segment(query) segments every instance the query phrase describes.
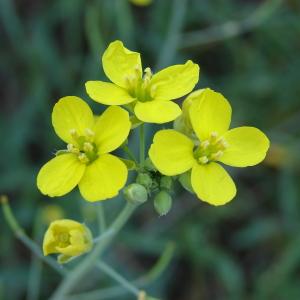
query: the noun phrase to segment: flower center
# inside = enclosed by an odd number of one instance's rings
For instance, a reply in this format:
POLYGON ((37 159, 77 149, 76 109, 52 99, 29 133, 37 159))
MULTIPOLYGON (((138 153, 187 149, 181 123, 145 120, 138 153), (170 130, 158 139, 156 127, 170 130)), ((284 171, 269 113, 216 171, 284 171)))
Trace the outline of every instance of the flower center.
POLYGON ((69 236, 68 232, 59 232, 56 236, 56 240, 59 247, 63 248, 67 247, 70 243, 70 234, 69 236))
POLYGON ((72 153, 77 155, 78 159, 81 163, 88 164, 94 161, 98 157, 97 148, 96 144, 92 141, 94 141, 94 133, 91 129, 87 128, 86 128, 84 136, 80 136, 75 129, 70 130, 70 133, 72 137, 75 142, 74 144, 71 143, 67 145, 67 152, 72 153))
POLYGON ((152 96, 154 91, 154 87, 150 84, 152 76, 153 75, 151 70, 149 67, 144 70, 144 75, 142 76, 138 67, 136 67, 135 70, 135 74, 130 76, 127 76, 126 79, 128 87, 129 94, 133 97, 135 97, 138 101, 145 102, 150 101, 154 98, 152 96))
POLYGON ((215 161, 221 158, 223 154, 225 149, 228 147, 228 143, 226 141, 223 137, 219 137, 217 132, 212 132, 209 138, 209 139, 200 142, 200 144, 196 149, 194 152, 194 156, 200 164, 206 164, 211 161, 215 161))

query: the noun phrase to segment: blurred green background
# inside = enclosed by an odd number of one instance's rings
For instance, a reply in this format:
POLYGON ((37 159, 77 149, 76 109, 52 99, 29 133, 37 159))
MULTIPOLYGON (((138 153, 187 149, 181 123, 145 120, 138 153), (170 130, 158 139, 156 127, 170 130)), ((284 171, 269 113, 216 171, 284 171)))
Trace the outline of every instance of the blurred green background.
MULTIPOLYGON (((105 79, 99 59, 107 45, 115 39, 121 39, 128 48, 142 53, 144 67, 149 66, 156 71, 163 67, 190 59, 200 65, 201 73, 198 88, 209 87, 221 92, 229 99, 233 107, 233 125, 253 125, 265 131, 271 139, 272 147, 264 164, 255 167, 231 171, 238 186, 238 196, 228 205, 216 208, 199 201, 179 187, 170 213, 164 217, 158 217, 151 202, 142 205, 106 254, 104 259, 130 280, 144 274, 166 250, 164 259, 168 260, 171 240, 175 246, 175 253, 169 265, 146 289, 151 295, 171 300, 228 299, 257 299, 300 300, 300 153, 300 2, 296 0, 156 0, 148 7, 138 7, 125 0, 0 0, 0 34, 1 38, 0 61, 0 138, 0 192, 8 195, 15 214, 27 233, 40 244, 47 224, 51 218, 63 216, 87 223, 96 235, 97 229, 97 205, 88 205, 81 199, 76 191, 65 197, 52 199, 42 196, 36 188, 35 181, 38 170, 62 144, 55 135, 50 120, 53 105, 61 97, 68 95, 82 96, 99 112, 102 108, 89 100, 84 87, 85 80, 105 79)), ((29 250, 14 237, 0 212, 0 299, 47 299, 60 281, 60 276, 32 256, 29 250)), ((94 298, 86 296, 81 299, 134 299, 120 288, 108 288, 116 284, 98 271, 83 280, 77 292, 99 288, 105 289, 94 298)), ((123 205, 124 200, 119 198, 102 203, 109 223, 123 205)), ((137 136, 132 136, 132 148, 137 150, 137 136)), ((159 128, 155 126, 148 131, 148 144, 151 140, 151 132, 159 128)))

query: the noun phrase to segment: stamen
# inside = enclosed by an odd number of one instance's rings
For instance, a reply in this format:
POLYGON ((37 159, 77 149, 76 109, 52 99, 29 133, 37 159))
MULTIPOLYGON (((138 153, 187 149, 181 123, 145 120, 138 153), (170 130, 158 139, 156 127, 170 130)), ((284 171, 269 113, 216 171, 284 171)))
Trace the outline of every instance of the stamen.
POLYGON ((198 161, 202 164, 206 164, 209 160, 207 156, 202 156, 198 158, 198 161))
POLYGON ((220 150, 215 153, 212 153, 211 155, 211 159, 216 160, 220 158, 223 154, 223 151, 220 150))
POLYGON ((74 146, 74 145, 70 143, 70 144, 67 145, 67 148, 68 152, 76 154, 79 154, 80 152, 80 150, 74 146))
POLYGON ((77 139, 79 137, 77 132, 76 129, 71 129, 70 131, 70 135, 75 139, 77 139))
POLYGON ((210 144, 211 143, 207 140, 205 140, 201 142, 200 145, 203 150, 207 149, 207 148, 210 144))
POLYGON ((88 163, 89 161, 88 156, 87 158, 86 154, 82 153, 79 155, 78 154, 78 158, 80 162, 84 163, 88 163))
POLYGON ((94 150, 94 146, 89 142, 85 142, 83 146, 83 150, 86 152, 92 152, 94 150))
POLYGON ((211 131, 210 140, 211 144, 213 144, 217 141, 218 133, 214 131, 212 133, 211 131))

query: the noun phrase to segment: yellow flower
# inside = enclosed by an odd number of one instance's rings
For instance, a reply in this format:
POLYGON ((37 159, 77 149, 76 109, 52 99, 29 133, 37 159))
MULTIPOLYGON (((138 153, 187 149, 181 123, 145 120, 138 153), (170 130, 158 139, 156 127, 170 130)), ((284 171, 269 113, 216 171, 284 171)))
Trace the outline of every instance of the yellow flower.
POLYGON ((58 151, 56 157, 52 159, 41 168, 37 178, 37 185, 41 192, 52 197, 65 195, 78 185, 83 198, 89 201, 96 201, 114 197, 125 184, 127 179, 128 171, 124 163, 117 157, 108 153, 119 147, 127 139, 130 129, 130 122, 128 112, 117 106, 112 106, 106 109, 101 116, 95 117, 87 104, 79 98, 74 96, 69 96, 60 99, 54 107, 52 115, 52 122, 56 133, 61 139, 67 143, 67 149, 58 151))
POLYGON ((129 51, 121 41, 114 41, 107 48, 102 57, 103 68, 106 75, 113 83, 98 81, 90 81, 86 82, 86 90, 90 97, 97 102, 107 105, 124 105, 129 103, 138 119, 144 122, 157 123, 163 123, 171 121, 178 117, 181 113, 180 107, 175 103, 170 101, 181 97, 191 92, 198 81, 199 77, 199 66, 190 60, 182 65, 175 65, 164 69, 153 75, 150 68, 146 68, 143 75, 140 53, 129 51))
POLYGON ((184 173, 191 170, 191 182, 193 189, 200 199, 213 205, 222 205, 230 201, 236 195, 236 188, 234 182, 222 166, 217 161, 230 166, 239 167, 244 167, 256 165, 264 159, 269 146, 269 140, 261 131, 253 127, 240 127, 229 130, 231 119, 231 107, 229 103, 221 94, 209 89, 205 89, 198 93, 198 98, 193 100, 190 106, 190 119, 192 127, 198 139, 196 141, 177 131, 173 130, 162 130, 155 134, 153 143, 150 149, 149 154, 152 161, 158 170, 165 175, 172 176, 184 173))
POLYGON ((130 2, 138 6, 146 6, 151 4, 152 2, 152 0, 130 0, 130 2))
POLYGON ((43 244, 43 252, 45 256, 56 253, 60 254, 57 260, 61 263, 67 262, 71 257, 75 257, 85 253, 91 250, 93 244, 93 240, 92 235, 88 227, 83 224, 79 223, 75 221, 66 219, 58 220, 52 222, 46 232, 44 237, 43 244))
POLYGON ((192 103, 193 103, 193 101, 198 99, 200 94, 204 90, 197 90, 188 95, 188 97, 183 101, 182 106, 182 113, 174 122, 174 129, 183 133, 186 135, 190 136, 192 138, 196 138, 196 137, 193 131, 192 125, 190 119, 189 111, 192 103))

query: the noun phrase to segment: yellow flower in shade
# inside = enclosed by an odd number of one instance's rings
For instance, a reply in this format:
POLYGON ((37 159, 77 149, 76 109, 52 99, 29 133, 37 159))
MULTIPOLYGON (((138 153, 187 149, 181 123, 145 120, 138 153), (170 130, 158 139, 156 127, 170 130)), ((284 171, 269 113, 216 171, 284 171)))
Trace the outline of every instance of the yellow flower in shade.
POLYGON ((85 225, 72 220, 66 219, 58 220, 52 222, 46 232, 44 236, 43 245, 43 252, 45 256, 56 253, 59 254, 58 261, 61 263, 67 262, 70 258, 75 257, 90 251, 93 244, 93 240, 92 235, 88 227, 85 226, 85 225))
POLYGON ((146 6, 151 4, 152 2, 152 0, 130 0, 130 2, 138 6, 146 6))
POLYGON ((234 182, 226 171, 218 162, 231 166, 238 167, 244 167, 256 165, 264 159, 269 146, 269 140, 261 131, 253 127, 241 127, 229 129, 231 118, 231 107, 228 101, 219 93, 207 88, 198 93, 197 99, 193 99, 189 109, 191 125, 198 139, 197 141, 175 130, 162 130, 156 133, 149 152, 150 157, 153 163, 160 172, 165 175, 172 176, 181 174, 191 170, 191 182, 193 189, 200 199, 213 205, 223 205, 230 201, 236 194, 236 188, 234 182))
POLYGON ((157 123, 163 123, 171 121, 178 117, 181 113, 180 107, 175 103, 170 101, 181 97, 191 92, 198 81, 199 77, 199 66, 190 60, 182 65, 176 65, 168 67, 153 75, 150 68, 146 68, 143 75, 140 53, 129 51, 121 41, 114 41, 107 48, 102 57, 103 68, 105 73, 112 83, 99 81, 90 81, 86 82, 86 90, 90 97, 97 102, 107 105, 122 105, 129 104, 138 119, 144 122, 157 123))
POLYGON ((94 201, 103 200, 116 196, 121 188, 123 188, 127 180, 128 171, 125 164, 117 157, 108 153, 119 147, 126 139, 129 133, 131 124, 129 119, 129 115, 127 111, 117 106, 112 106, 106 109, 101 116, 95 117, 87 104, 79 98, 74 96, 69 96, 60 99, 54 107, 52 115, 52 122, 56 133, 61 139, 67 143, 67 149, 58 151, 57 156, 44 165, 39 172, 37 179, 37 185, 41 192, 52 197, 65 195, 78 185, 83 198, 89 201, 94 201))

